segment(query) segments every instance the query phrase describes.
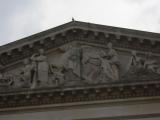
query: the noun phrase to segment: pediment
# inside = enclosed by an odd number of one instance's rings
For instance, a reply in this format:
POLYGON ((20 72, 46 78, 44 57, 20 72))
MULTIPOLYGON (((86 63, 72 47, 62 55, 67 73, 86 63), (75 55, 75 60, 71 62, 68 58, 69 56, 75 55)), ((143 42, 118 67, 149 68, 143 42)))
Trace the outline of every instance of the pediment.
POLYGON ((1 92, 0 101, 0 108, 4 108, 39 105, 75 102, 107 100, 151 96, 156 96, 160 95, 159 91, 160 87, 160 46, 159 41, 160 35, 156 33, 152 33, 146 32, 113 27, 75 21, 73 21, 68 23, 46 31, 37 34, 0 47, 0 94, 1 92))
POLYGON ((74 21, 68 23, 46 31, 28 37, 0 47, 1 53, 0 63, 1 75, 1 85, 2 90, 18 88, 32 88, 31 82, 36 81, 36 84, 40 84, 38 79, 44 79, 45 83, 43 85, 39 85, 39 87, 81 86, 87 85, 119 83, 128 81, 133 83, 136 81, 140 82, 147 81, 158 81, 160 73, 159 52, 159 44, 155 45, 155 42, 159 43, 159 34, 146 32, 113 27, 74 21), (44 69, 46 68, 47 73, 43 72, 41 77, 38 77, 39 69, 44 69), (39 59, 45 59, 45 63, 39 66, 42 60, 36 60, 36 56, 39 59), (45 53, 40 58, 38 56, 41 50, 45 53), (33 71, 31 71, 31 67, 35 67, 33 71), (30 69, 27 74, 26 69, 30 69), (24 82, 24 79, 27 79, 27 82, 24 82), (46 74, 47 78, 43 78, 46 74), (35 60, 32 60, 33 55, 35 60), (111 45, 111 48, 108 47, 111 45))

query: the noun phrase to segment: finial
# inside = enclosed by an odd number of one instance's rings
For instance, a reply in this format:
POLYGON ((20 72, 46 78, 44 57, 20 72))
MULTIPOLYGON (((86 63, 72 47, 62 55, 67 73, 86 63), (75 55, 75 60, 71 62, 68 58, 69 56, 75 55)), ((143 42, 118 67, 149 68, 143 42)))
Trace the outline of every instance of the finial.
POLYGON ((75 20, 72 16, 72 20, 74 23, 75 20))

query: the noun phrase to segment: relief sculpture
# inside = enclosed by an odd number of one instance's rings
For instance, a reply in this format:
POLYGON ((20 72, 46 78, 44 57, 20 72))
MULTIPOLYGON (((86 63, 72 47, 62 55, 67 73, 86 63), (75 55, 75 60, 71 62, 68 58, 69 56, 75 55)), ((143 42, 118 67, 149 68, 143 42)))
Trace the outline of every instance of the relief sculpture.
POLYGON ((6 88, 9 89, 7 88, 11 88, 12 84, 13 86, 14 79, 13 75, 9 74, 10 73, 5 73, 4 70, 5 67, 4 66, 0 64, 0 90, 6 89, 6 88))
POLYGON ((8 74, 8 75, 1 73, 0 74, 0 91, 2 88, 2 90, 7 88, 8 89, 9 87, 10 89, 13 84, 13 76, 12 76, 8 74))
POLYGON ((84 82, 91 84, 95 84, 99 82, 100 81, 100 77, 102 72, 101 63, 99 51, 96 51, 92 48, 94 47, 84 46, 83 49, 83 54, 82 63, 83 63, 82 67, 83 75, 82 75, 84 80, 86 81, 84 82))
POLYGON ((80 51, 81 53, 81 48, 72 46, 71 47, 69 50, 68 52, 67 50, 68 58, 67 63, 65 67, 69 70, 72 70, 73 73, 79 77, 80 77, 80 58, 81 54, 80 51))
POLYGON ((131 54, 131 56, 129 64, 127 68, 127 72, 123 78, 124 80, 128 80, 132 79, 132 81, 133 81, 137 80, 135 81, 150 80, 158 80, 160 77, 158 72, 159 68, 159 64, 157 60, 152 56, 150 52, 146 53, 145 55, 140 57, 141 56, 138 56, 136 51, 132 51, 131 54))
POLYGON ((24 67, 21 72, 20 75, 20 82, 22 83, 22 87, 27 86, 29 87, 31 83, 32 78, 31 80, 32 72, 32 65, 30 63, 29 59, 25 59, 24 62, 24 67))
POLYGON ((150 52, 146 54, 146 58, 144 64, 144 68, 152 72, 156 73, 157 72, 156 69, 158 68, 158 64, 156 60, 154 59, 153 58, 151 54, 151 52, 150 52))
MULTIPOLYGON (((38 54, 34 54, 31 56, 31 60, 32 60, 36 67, 35 68, 35 79, 38 86, 47 86, 48 82, 48 71, 49 73, 48 69, 49 71, 49 66, 47 60, 47 58, 44 54, 44 50, 42 49, 40 49, 38 54)), ((33 82, 35 82, 34 80, 33 82)))
MULTIPOLYGON (((112 43, 108 43, 107 48, 107 52, 101 49, 96 49, 92 47, 88 46, 84 46, 73 48, 72 48, 66 52, 69 53, 67 61, 67 65, 65 68, 68 70, 72 70, 73 73, 83 81, 81 82, 92 84, 100 83, 102 82, 115 81, 119 80, 119 67, 120 63, 119 62, 117 53, 112 47, 112 43)), ((70 79, 72 79, 71 77, 70 79)))
POLYGON ((119 80, 119 68, 120 62, 119 62, 117 53, 112 47, 112 43, 108 43, 107 48, 108 48, 108 52, 106 53, 103 51, 101 55, 101 61, 102 65, 101 65, 103 69, 104 74, 106 74, 111 80, 115 81, 119 80))
POLYGON ((51 86, 59 86, 64 85, 64 81, 65 83, 64 79, 65 81, 64 69, 63 67, 57 67, 56 65, 52 65, 51 63, 50 68, 49 82, 51 86))
MULTIPOLYGON (((44 54, 44 50, 40 49, 39 51, 23 61, 23 65, 20 69, 19 74, 18 72, 14 73, 14 72, 10 73, 10 72, 1 70, 0 79, 0 88, 27 88, 32 89, 44 87, 53 87, 72 86, 87 85, 119 82, 126 81, 135 82, 133 81, 154 80, 160 80, 160 64, 157 57, 154 57, 152 53, 148 52, 147 54, 138 54, 137 51, 131 51, 130 55, 128 55, 122 62, 123 55, 121 58, 117 49, 113 48, 112 43, 108 43, 105 48, 95 47, 87 45, 69 45, 68 49, 65 50, 60 56, 56 58, 63 62, 58 66, 56 59, 54 62, 50 59, 44 54), (122 66, 124 67, 122 70, 122 66)), ((0 66, 2 69, 5 66, 0 66)))

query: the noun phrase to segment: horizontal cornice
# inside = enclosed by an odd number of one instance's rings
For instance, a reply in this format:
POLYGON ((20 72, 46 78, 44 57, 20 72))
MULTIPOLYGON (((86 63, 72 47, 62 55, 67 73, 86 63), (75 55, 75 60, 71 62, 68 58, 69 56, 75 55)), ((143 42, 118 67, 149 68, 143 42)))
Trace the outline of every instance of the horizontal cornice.
POLYGON ((150 82, 145 82, 123 83, 111 83, 103 85, 94 85, 78 86, 67 88, 63 87, 55 88, 45 88, 30 90, 32 89, 23 89, 12 92, 12 91, 5 92, 0 94, 0 108, 2 112, 4 108, 4 110, 7 109, 12 109, 22 107, 31 107, 45 105, 52 105, 61 104, 63 107, 63 104, 70 103, 79 103, 79 102, 83 103, 97 101, 110 101, 119 100, 123 99, 123 100, 143 98, 143 100, 147 101, 148 100, 144 98, 151 98, 151 97, 155 98, 160 96, 160 82, 158 81, 154 81, 150 82))
POLYGON ((159 33, 155 33, 143 31, 129 29, 116 27, 109 26, 96 24, 83 22, 77 21, 72 21, 67 23, 42 32, 40 32, 36 34, 30 36, 13 42, 7 44, 0 47, 0 53, 2 53, 10 50, 13 49, 24 46, 24 45, 32 43, 38 40, 45 39, 43 38, 50 37, 51 35, 53 36, 59 33, 62 33, 68 30, 73 29, 92 30, 95 32, 102 32, 106 34, 115 34, 117 36, 126 36, 136 38, 140 38, 138 39, 143 40, 148 39, 154 42, 156 41, 160 41, 160 35, 159 33))

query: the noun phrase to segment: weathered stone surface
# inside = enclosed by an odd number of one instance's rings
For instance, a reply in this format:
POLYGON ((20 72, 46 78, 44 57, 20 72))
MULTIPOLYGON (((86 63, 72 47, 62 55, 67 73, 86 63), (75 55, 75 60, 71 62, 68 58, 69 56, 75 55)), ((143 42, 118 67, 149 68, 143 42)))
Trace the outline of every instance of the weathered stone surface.
MULTIPOLYGON (((159 100, 160 90, 160 62, 159 41, 160 35, 155 33, 142 32, 138 31, 112 27, 80 22, 76 21, 71 22, 50 30, 29 37, 0 47, 1 54, 0 61, 0 113, 12 111, 13 112, 20 110, 29 110, 37 109, 42 105, 41 110, 45 107, 42 106, 57 106, 58 109, 62 108, 66 104, 70 104, 70 107, 77 106, 79 102, 82 105, 86 104, 88 105, 93 102, 100 102, 104 104, 104 101, 110 101, 115 104, 120 102, 113 102, 124 100, 128 102, 129 98, 131 100, 130 104, 142 98, 141 103, 144 99, 159 100), (158 43, 154 45, 153 41, 158 43)), ((127 117, 125 116, 133 114, 137 109, 135 111, 131 111, 123 116, 120 114, 122 119, 127 119, 127 117)), ((118 119, 111 116, 96 116, 99 117, 103 117, 107 119, 118 119)), ((81 119, 81 117, 69 117, 66 119, 81 119)), ((148 114, 148 112, 142 112, 140 113, 148 114)), ((133 117, 128 117, 129 118, 135 118, 133 117)))

